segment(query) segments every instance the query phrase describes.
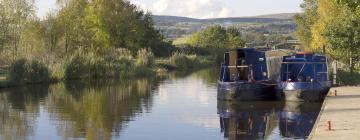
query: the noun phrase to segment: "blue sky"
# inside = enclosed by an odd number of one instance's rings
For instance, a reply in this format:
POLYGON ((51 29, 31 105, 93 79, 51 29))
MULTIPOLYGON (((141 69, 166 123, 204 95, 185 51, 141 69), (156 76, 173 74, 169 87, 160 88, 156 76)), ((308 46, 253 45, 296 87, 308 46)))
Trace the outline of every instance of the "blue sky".
MULTIPOLYGON (((207 18, 230 17, 236 17, 251 16, 267 14, 281 13, 285 13, 302 12, 299 6, 302 2, 302 0, 130 0, 131 2, 136 4, 144 10, 149 11, 157 15, 169 15, 190 17, 197 18, 207 18)), ((46 13, 52 9, 56 9, 55 2, 57 0, 37 0, 38 14, 39 17, 43 17, 46 13)))

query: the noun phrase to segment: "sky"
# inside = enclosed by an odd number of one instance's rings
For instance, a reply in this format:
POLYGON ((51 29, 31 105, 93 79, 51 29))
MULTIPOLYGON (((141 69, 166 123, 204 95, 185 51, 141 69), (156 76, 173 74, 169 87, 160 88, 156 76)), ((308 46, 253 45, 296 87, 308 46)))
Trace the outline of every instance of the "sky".
MULTIPOLYGON (((300 6, 299 6, 302 2, 302 0, 128 0, 137 5, 142 9, 150 12, 155 15, 167 15, 188 17, 195 18, 209 18, 232 17, 241 17, 261 15, 267 14, 284 13, 288 13, 301 12, 300 6)), ((37 0, 38 14, 39 17, 44 17, 46 13, 53 9, 56 9, 55 2, 57 0, 37 0)))

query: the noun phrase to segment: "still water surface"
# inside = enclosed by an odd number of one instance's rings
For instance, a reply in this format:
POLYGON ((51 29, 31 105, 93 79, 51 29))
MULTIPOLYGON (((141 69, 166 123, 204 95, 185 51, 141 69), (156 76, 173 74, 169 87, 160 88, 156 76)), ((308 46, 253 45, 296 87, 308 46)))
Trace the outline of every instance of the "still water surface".
POLYGON ((0 139, 6 140, 11 139, 19 140, 24 139, 47 140, 81 139, 98 140, 118 139, 131 140, 157 140, 161 139, 176 140, 205 139, 203 140, 240 139, 304 139, 309 135, 322 104, 317 103, 279 102, 226 102, 217 100, 217 72, 213 70, 203 70, 190 74, 172 74, 163 79, 153 78, 133 80, 109 81, 77 82, 60 83, 53 85, 42 85, 2 90, 0 94, 0 139))

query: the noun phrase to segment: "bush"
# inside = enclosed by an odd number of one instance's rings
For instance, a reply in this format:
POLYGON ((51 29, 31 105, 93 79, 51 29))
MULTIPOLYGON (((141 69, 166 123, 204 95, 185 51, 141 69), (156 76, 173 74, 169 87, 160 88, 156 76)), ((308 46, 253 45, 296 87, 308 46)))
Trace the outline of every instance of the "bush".
POLYGON ((135 68, 136 69, 132 71, 134 71, 134 75, 132 76, 138 77, 142 77, 151 76, 155 74, 155 71, 152 69, 148 67, 140 66, 139 66, 135 68))
POLYGON ((188 55, 184 53, 179 52, 175 52, 171 58, 170 57, 169 64, 174 67, 178 70, 185 70, 198 69, 210 66, 213 64, 213 60, 210 59, 210 57, 204 57, 206 56, 200 57, 196 55, 188 55))
POLYGON ((47 67, 42 63, 37 61, 29 61, 25 59, 20 59, 11 64, 9 71, 8 79, 10 83, 15 84, 26 84, 35 83, 48 82, 50 79, 49 71, 47 67))
POLYGON ((175 52, 170 59, 170 64, 177 68, 178 69, 180 69, 185 70, 190 68, 188 67, 192 64, 191 63, 190 61, 191 61, 185 53, 177 52, 175 52))
POLYGON ((176 48, 178 52, 185 52, 187 54, 191 54, 198 55, 202 56, 209 55, 213 54, 209 48, 202 47, 198 47, 184 44, 180 45, 177 45, 176 48))
MULTIPOLYGON (((118 78, 134 76, 136 71, 134 71, 134 62, 131 55, 126 50, 118 49, 105 57, 101 57, 97 55, 91 53, 85 54, 81 54, 76 55, 66 62, 63 67, 64 71, 64 75, 65 79, 73 79, 96 78, 118 78)), ((149 64, 148 62, 145 64, 149 64)))
POLYGON ((42 63, 37 61, 33 61, 29 64, 30 66, 29 70, 31 70, 27 73, 29 74, 29 78, 28 79, 30 83, 35 83, 48 82, 50 79, 49 69, 42 63))
POLYGON ((63 80, 65 77, 65 64, 66 66, 65 62, 61 61, 59 62, 54 63, 50 66, 52 67, 49 67, 51 73, 50 75, 51 79, 56 80, 63 80))
POLYGON ((137 56, 136 65, 138 66, 153 67, 155 63, 155 59, 154 55, 151 51, 151 50, 146 49, 142 49, 138 51, 137 56))
POLYGON ((338 81, 339 85, 357 86, 359 86, 360 84, 360 73, 356 72, 355 71, 352 75, 350 72, 346 71, 339 70, 338 73, 338 81))
POLYGON ((65 72, 64 74, 64 78, 69 80, 70 79, 78 79, 85 78, 89 76, 89 69, 88 65, 89 61, 87 61, 87 59, 82 56, 78 55, 76 55, 72 57, 71 56, 70 60, 66 61, 63 68, 64 68, 65 72))

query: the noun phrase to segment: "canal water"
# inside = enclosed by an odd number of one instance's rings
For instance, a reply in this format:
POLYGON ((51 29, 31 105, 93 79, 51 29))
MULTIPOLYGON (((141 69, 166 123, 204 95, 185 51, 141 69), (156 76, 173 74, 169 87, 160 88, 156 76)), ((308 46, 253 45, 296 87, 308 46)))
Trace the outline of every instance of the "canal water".
POLYGON ((119 139, 130 140, 158 140, 162 139, 175 140, 187 140, 194 139, 215 140, 228 139, 232 140, 241 139, 305 139, 309 134, 315 122, 321 107, 321 103, 277 102, 226 102, 217 100, 217 78, 218 72, 214 70, 203 70, 189 74, 171 74, 163 78, 154 78, 131 80, 72 82, 60 83, 52 85, 39 85, 27 87, 0 90, 0 139, 6 140, 11 139, 19 140, 23 139, 48 140, 80 139, 99 140, 119 139))

